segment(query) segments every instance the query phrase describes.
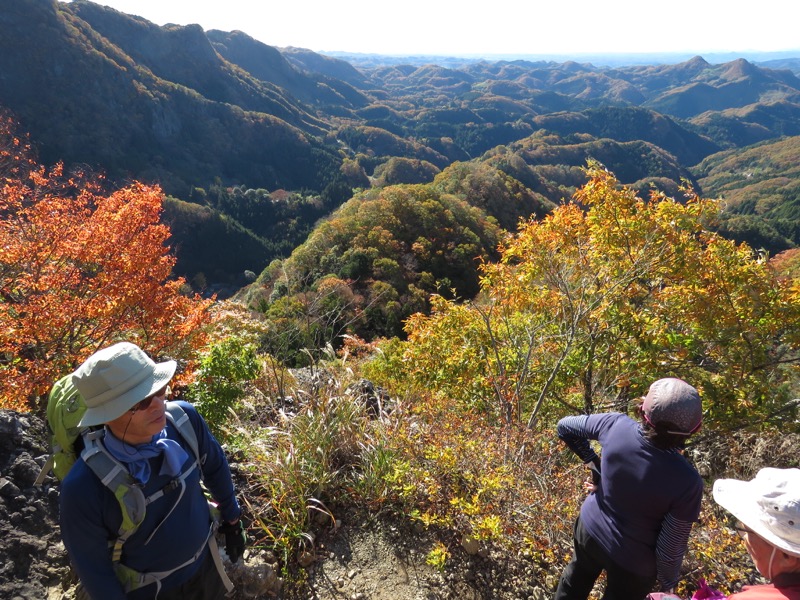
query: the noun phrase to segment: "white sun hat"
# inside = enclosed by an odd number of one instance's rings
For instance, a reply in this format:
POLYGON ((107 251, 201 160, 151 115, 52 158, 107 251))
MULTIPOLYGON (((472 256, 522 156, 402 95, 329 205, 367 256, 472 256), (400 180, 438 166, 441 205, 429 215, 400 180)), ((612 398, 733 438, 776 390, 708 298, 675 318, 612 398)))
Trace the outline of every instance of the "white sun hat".
POLYGON ((177 366, 176 362, 172 360, 157 364, 136 345, 128 342, 121 342, 98 351, 89 357, 72 375, 72 380, 85 401, 87 409, 79 424, 82 427, 107 423, 119 417, 140 401, 156 392, 167 385, 174 375, 177 366))
POLYGON ((713 499, 755 533, 771 544, 791 555, 800 557, 800 469, 762 468, 751 482, 732 479, 722 479, 715 482, 713 488, 713 499))

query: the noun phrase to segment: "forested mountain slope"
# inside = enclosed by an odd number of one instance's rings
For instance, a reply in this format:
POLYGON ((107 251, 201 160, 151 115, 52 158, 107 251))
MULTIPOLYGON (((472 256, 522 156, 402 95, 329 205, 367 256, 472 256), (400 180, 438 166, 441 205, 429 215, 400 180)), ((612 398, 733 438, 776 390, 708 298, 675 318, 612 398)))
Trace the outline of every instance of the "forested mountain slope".
MULTIPOLYGON (((589 159, 602 162, 625 184, 674 193, 684 178, 704 190, 691 169, 713 154, 800 133, 800 79, 785 59, 771 70, 740 59, 715 65, 698 56, 682 63, 608 68, 577 62, 452 60, 426 64, 396 59, 348 62, 299 48, 276 49, 241 32, 204 31, 198 26, 160 26, 87 1, 20 0, 0 6, 0 107, 9 110, 38 148, 42 162, 87 166, 108 173, 111 183, 134 179, 160 183, 167 193, 236 223, 216 228, 219 247, 258 248, 244 252, 221 252, 201 273, 198 258, 180 254, 197 247, 181 236, 192 228, 175 224, 179 274, 235 284, 245 269, 260 272, 273 258, 284 257, 310 233, 315 222, 361 190, 373 186, 426 182, 455 162, 487 162, 551 206, 564 201, 586 180, 581 170, 589 159), (266 227, 263 219, 282 219, 266 227)), ((494 208, 504 227, 529 216, 521 205, 494 208)), ((182 208, 176 218, 200 216, 182 208)))
POLYGON ((700 186, 709 198, 719 198, 725 208, 720 230, 731 238, 750 243, 753 247, 766 249, 773 254, 800 244, 800 135, 760 144, 740 150, 725 151, 708 157, 692 169, 700 186))
POLYGON ((321 189, 336 171, 337 155, 303 131, 299 126, 319 128, 297 103, 293 104, 277 91, 249 77, 220 59, 198 27, 162 28, 89 3, 60 4, 54 0, 24 0, 2 4, 3 35, 0 39, 0 104, 13 112, 39 148, 43 161, 63 160, 68 164, 84 163, 105 170, 114 177, 131 177, 160 182, 170 192, 186 191, 193 185, 207 186, 217 177, 256 186, 321 189), (102 26, 103 34, 80 16, 82 11, 102 26))

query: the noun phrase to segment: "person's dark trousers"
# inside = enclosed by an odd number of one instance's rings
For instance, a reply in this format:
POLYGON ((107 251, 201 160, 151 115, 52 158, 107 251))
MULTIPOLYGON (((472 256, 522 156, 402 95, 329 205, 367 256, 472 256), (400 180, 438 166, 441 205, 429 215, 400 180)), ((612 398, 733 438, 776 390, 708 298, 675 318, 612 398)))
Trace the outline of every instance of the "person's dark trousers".
POLYGON ((570 562, 562 573, 554 600, 586 600, 602 571, 606 570, 607 580, 603 600, 643 600, 652 589, 656 577, 645 577, 622 568, 611 560, 595 541, 584 529, 578 518, 574 530, 574 553, 570 562))

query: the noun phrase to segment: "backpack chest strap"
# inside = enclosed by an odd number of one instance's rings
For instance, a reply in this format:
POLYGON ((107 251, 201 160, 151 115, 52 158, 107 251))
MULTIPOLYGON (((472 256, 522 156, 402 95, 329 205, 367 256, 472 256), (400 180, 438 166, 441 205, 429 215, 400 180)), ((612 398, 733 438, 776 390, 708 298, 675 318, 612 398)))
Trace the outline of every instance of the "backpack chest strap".
POLYGON ((149 504, 168 494, 182 486, 185 485, 185 481, 199 466, 196 460, 178 476, 169 481, 163 488, 146 497, 145 502, 149 504))
POLYGON ((118 577, 123 583, 127 592, 137 589, 146 585, 156 584, 156 598, 161 587, 161 581, 165 578, 181 569, 186 567, 192 564, 198 560, 213 537, 215 529, 215 523, 211 523, 208 533, 201 545, 197 550, 194 555, 179 565, 171 569, 158 572, 138 572, 120 563, 115 563, 115 570, 118 577))
POLYGON ((84 435, 85 448, 81 455, 84 461, 107 488, 113 493, 120 505, 122 514, 122 521, 117 536, 117 542, 120 547, 144 520, 147 506, 178 488, 185 488, 185 481, 199 466, 197 459, 177 477, 169 481, 164 487, 146 497, 141 486, 131 476, 126 466, 111 455, 102 442, 104 430, 97 430, 84 435))

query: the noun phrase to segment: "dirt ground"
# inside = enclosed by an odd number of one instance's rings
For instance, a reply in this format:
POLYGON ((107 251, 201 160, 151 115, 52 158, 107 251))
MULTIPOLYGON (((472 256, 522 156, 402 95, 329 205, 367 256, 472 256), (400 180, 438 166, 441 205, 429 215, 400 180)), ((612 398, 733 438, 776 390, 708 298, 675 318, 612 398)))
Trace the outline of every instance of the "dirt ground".
POLYGON ((535 584, 533 566, 521 559, 513 561, 499 553, 482 550, 473 555, 467 553, 457 539, 445 544, 451 554, 444 569, 440 571, 425 562, 429 552, 439 540, 433 533, 417 530, 379 517, 366 522, 343 524, 338 531, 322 542, 324 548, 322 559, 309 569, 308 594, 302 597, 315 600, 484 600, 494 599, 517 600, 542 600, 552 594, 535 584))

